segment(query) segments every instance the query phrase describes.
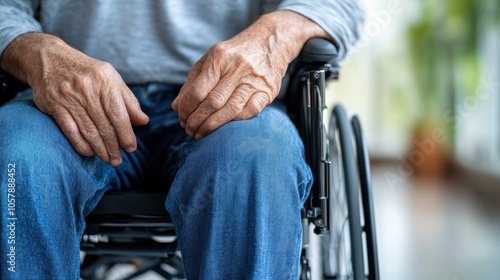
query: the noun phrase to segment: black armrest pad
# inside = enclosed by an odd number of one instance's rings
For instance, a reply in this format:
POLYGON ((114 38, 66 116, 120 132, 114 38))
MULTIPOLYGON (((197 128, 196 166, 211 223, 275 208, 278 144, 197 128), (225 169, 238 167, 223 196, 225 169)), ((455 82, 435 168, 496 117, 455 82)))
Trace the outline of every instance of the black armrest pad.
POLYGON ((5 72, 1 70, 0 71, 0 105, 2 105, 6 102, 13 98, 17 93, 29 87, 25 84, 21 82, 5 72))
POLYGON ((306 63, 327 63, 336 64, 335 60, 338 58, 338 51, 336 46, 331 42, 325 39, 319 38, 313 38, 309 39, 303 47, 300 56, 302 61, 306 63))

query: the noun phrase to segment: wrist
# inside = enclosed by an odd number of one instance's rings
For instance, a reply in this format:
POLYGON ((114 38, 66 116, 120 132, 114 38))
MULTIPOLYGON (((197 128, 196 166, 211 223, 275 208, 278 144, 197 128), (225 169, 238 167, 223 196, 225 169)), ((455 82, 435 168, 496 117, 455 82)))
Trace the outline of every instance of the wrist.
POLYGON ((330 39, 330 38, 326 31, 314 22, 307 18, 295 12, 286 10, 281 10, 265 14, 258 19, 255 24, 261 25, 269 35, 273 42, 268 42, 269 47, 274 44, 274 50, 279 50, 282 54, 287 63, 290 63, 298 54, 308 39, 317 37, 320 38, 330 39))
POLYGON ((58 51, 58 52, 67 45, 59 38, 55 36, 38 32, 28 32, 17 37, 6 47, 0 59, 0 68, 13 76, 23 82, 31 85, 32 79, 43 72, 39 69, 43 64, 43 60, 42 56, 44 53, 58 51))

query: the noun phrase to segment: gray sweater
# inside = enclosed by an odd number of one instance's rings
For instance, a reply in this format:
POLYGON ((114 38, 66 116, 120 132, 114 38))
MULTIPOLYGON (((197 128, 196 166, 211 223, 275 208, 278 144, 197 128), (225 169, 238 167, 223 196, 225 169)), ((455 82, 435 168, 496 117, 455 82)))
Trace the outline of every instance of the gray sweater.
POLYGON ((277 9, 293 11, 303 15, 320 25, 331 36, 338 47, 342 58, 346 55, 359 36, 360 27, 364 18, 360 0, 216 0, 30 0, 0 0, 0 54, 11 41, 23 33, 34 31, 40 31, 53 34, 63 39, 72 46, 92 57, 111 63, 122 76, 126 83, 140 83, 155 81, 179 84, 183 83, 191 67, 213 44, 230 38, 252 23, 261 13, 277 9), (35 12, 40 5, 38 22, 35 18, 35 12))

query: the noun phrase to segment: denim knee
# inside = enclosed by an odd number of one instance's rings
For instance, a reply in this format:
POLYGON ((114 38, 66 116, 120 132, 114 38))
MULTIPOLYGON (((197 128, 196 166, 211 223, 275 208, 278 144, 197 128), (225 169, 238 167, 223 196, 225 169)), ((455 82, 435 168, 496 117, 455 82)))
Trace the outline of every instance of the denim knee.
MULTIPOLYGON (((303 183, 308 184, 312 177, 311 172, 304 159, 304 147, 297 130, 287 115, 282 111, 269 106, 260 114, 248 120, 230 122, 197 143, 197 149, 203 153, 206 158, 213 162, 211 166, 219 172, 225 171, 231 174, 250 174, 253 178, 265 178, 267 184, 282 185, 282 181, 289 177, 294 177, 295 187, 303 183), (223 167, 218 168, 215 163, 223 167), (279 180, 277 183, 272 180, 279 180), (248 173, 250 170, 253 174, 248 173), (263 174, 255 174, 257 172, 263 174)), ((301 190, 300 197, 304 197, 307 190, 306 186, 301 190)), ((210 165, 203 168, 211 169, 210 165)))
POLYGON ((288 275, 297 275, 292 268, 297 266, 300 253, 302 225, 300 215, 300 211, 312 183, 311 171, 305 162, 303 145, 297 132, 287 115, 276 109, 267 108, 260 114, 249 120, 231 122, 191 145, 186 145, 181 149, 185 155, 167 197, 166 208, 171 214, 178 235, 181 252, 185 257, 184 264, 190 277, 204 279, 208 274, 217 279, 263 279, 264 277, 290 279, 288 275), (234 262, 234 267, 225 267, 220 264, 234 262))
POLYGON ((303 203, 309 192, 312 181, 312 174, 304 159, 304 147, 295 127, 286 114, 275 108, 266 108, 262 113, 249 120, 234 121, 227 124, 193 144, 183 148, 184 155, 177 174, 171 189, 171 203, 167 203, 167 208, 172 209, 174 199, 178 205, 181 216, 202 211, 218 200, 232 199, 233 204, 239 203, 248 204, 248 195, 253 196, 257 200, 268 200, 272 202, 273 197, 277 198, 289 196, 291 200, 296 201, 295 206, 303 203), (258 198, 254 196, 264 196, 258 198))
POLYGON ((0 135, 0 149, 2 149, 2 155, 5 160, 8 160, 9 155, 19 159, 28 159, 35 164, 37 160, 44 161, 50 159, 54 155, 63 151, 53 146, 59 145, 63 140, 62 133, 51 118, 36 108, 33 102, 27 101, 15 101, 0 108, 0 130, 3 132, 0 135), (52 155, 47 158, 47 154, 52 155))
MULTIPOLYGON (((73 148, 53 119, 39 110, 31 100, 16 100, 0 108, 0 163, 3 167, 13 163, 16 167, 16 177, 23 182, 22 189, 26 200, 30 200, 40 206, 47 207, 47 211, 51 211, 55 201, 59 203, 67 203, 72 205, 81 204, 80 207, 90 208, 82 212, 88 212, 94 205, 86 206, 85 202, 95 195, 96 190, 103 189, 107 180, 114 172, 111 168, 95 157, 82 157, 73 148)), ((44 209, 37 209, 38 212, 44 209)))

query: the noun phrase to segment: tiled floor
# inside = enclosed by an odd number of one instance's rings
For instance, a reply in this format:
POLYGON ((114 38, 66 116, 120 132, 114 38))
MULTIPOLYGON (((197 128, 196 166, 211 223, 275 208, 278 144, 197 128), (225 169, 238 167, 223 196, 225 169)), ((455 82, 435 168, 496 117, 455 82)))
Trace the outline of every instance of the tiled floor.
MULTIPOLYGON (((425 181, 399 180, 397 185, 389 179, 391 174, 397 174, 396 166, 382 165, 372 167, 372 179, 378 242, 381 280, 479 280, 500 279, 500 197, 482 194, 469 185, 466 181, 454 179, 445 181, 425 181)), ((153 272, 138 279, 159 279, 153 272)), ((124 272, 127 268, 116 270, 115 275, 124 272)))

